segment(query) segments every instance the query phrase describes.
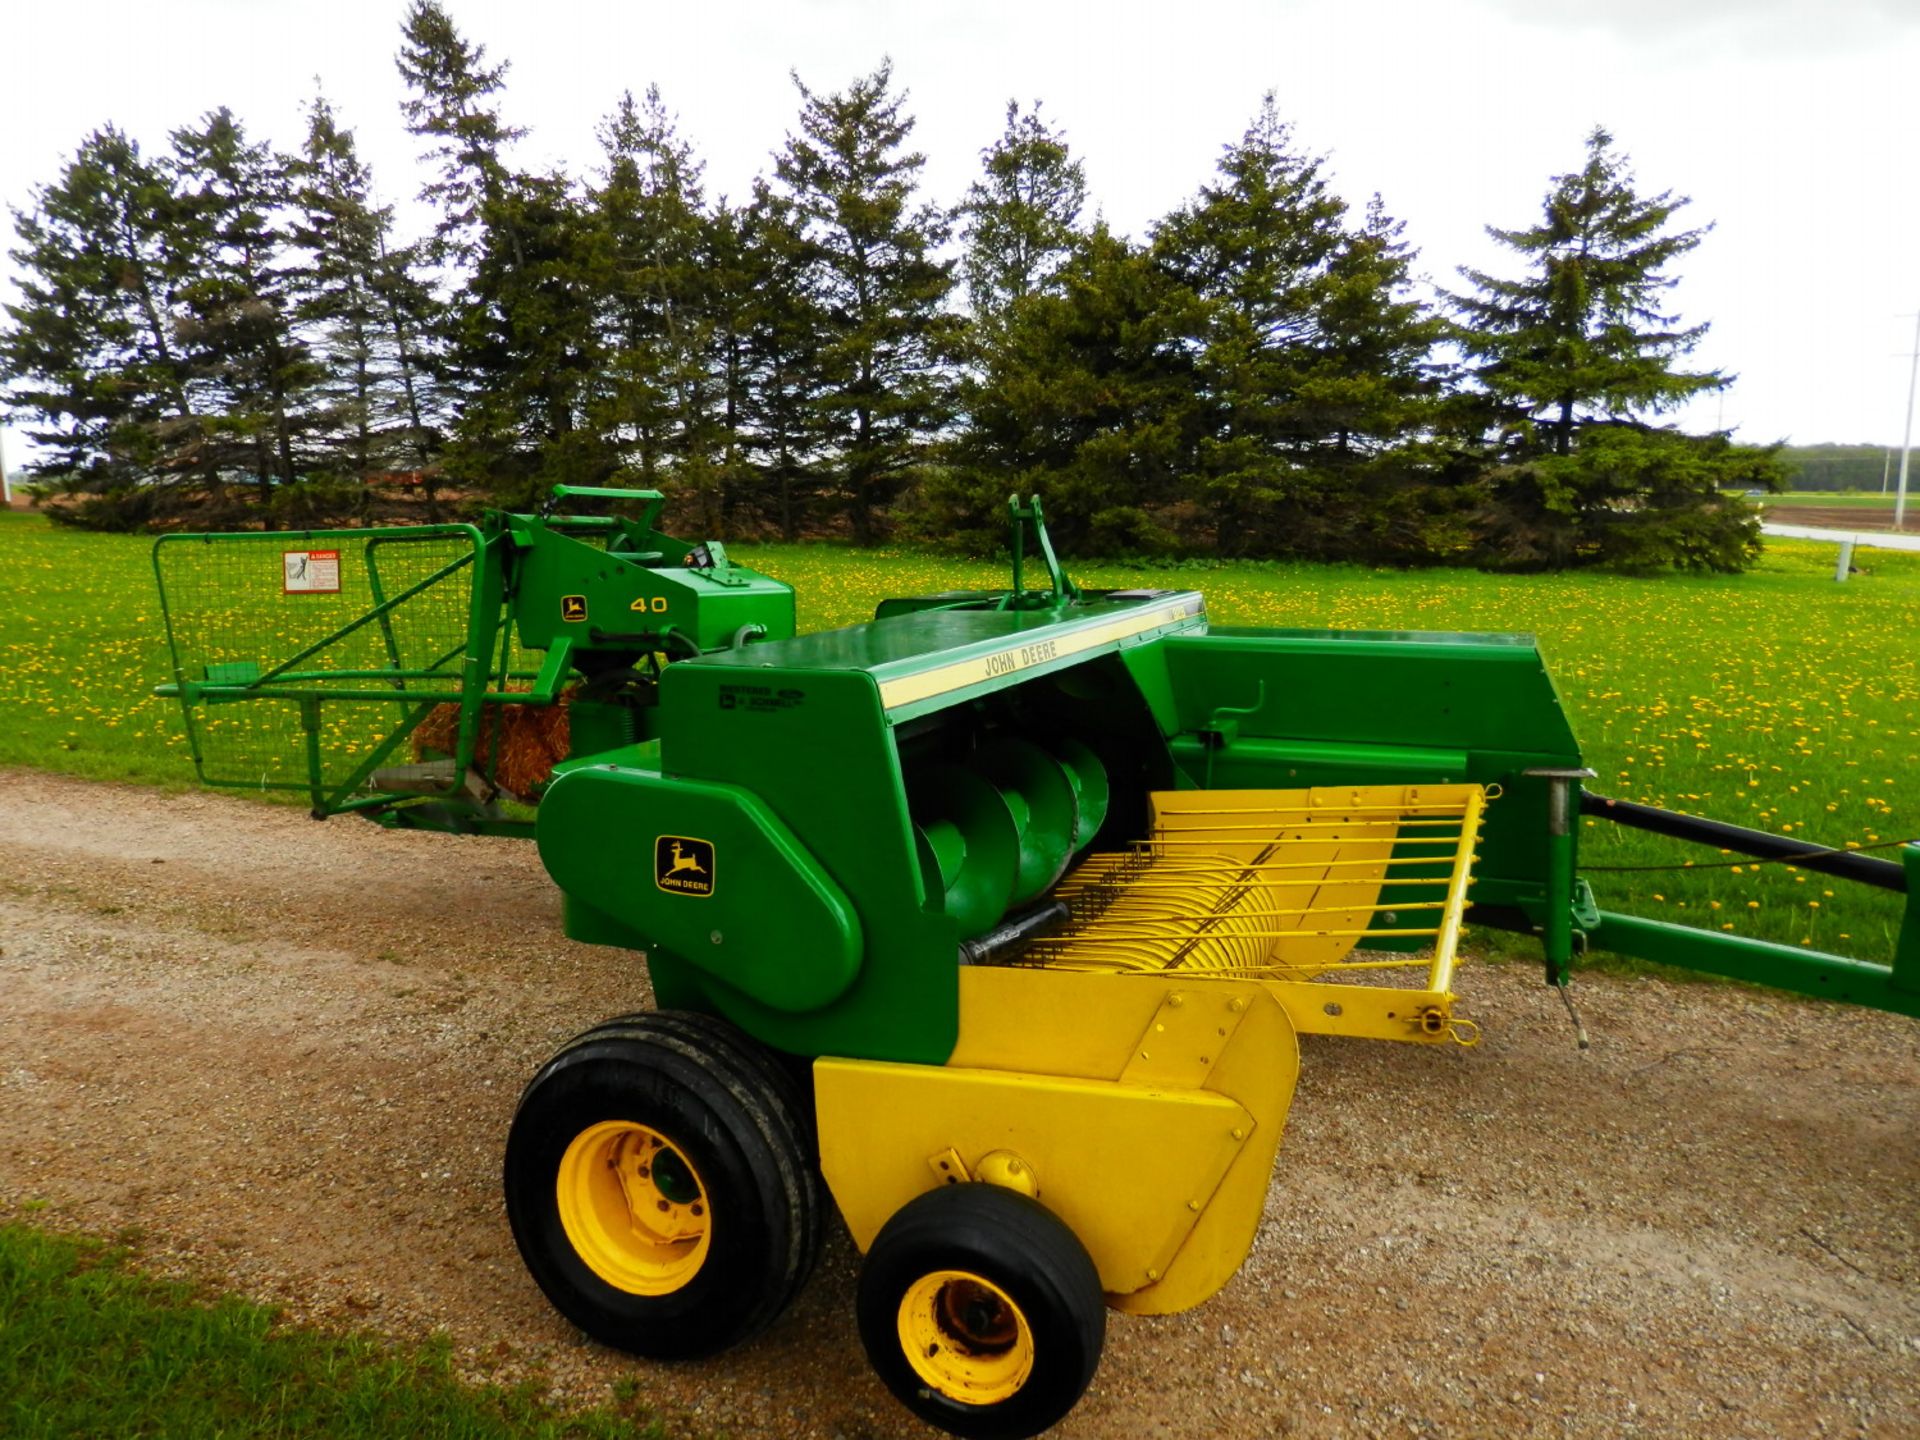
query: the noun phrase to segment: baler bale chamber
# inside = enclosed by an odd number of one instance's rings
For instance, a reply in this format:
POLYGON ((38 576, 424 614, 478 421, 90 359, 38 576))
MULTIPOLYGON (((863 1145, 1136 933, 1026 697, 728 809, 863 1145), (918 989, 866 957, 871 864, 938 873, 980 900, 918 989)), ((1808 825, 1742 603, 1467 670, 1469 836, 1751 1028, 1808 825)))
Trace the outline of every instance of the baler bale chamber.
MULTIPOLYGON (((1029 1436, 1065 1416, 1095 1373, 1109 1309, 1156 1315, 1199 1305, 1232 1277, 1253 1241, 1297 1074, 1300 1033, 1471 1044, 1452 992, 1466 917, 1539 934, 1558 982, 1584 936, 1648 924, 1599 914, 1576 870, 1581 756, 1538 650, 1526 636, 1242 629, 1211 625, 1195 591, 1078 591, 1051 553, 1037 501, 1013 508, 1013 587, 886 601, 872 623, 796 637, 787 587, 659 532, 657 495, 639 520, 506 516, 434 533, 172 538, 159 548, 180 696, 202 765, 221 729, 252 737, 241 768, 307 791, 317 815, 355 809, 385 823, 532 834, 563 899, 568 934, 644 955, 657 1008, 608 1021, 569 1041, 528 1084, 506 1140, 506 1214, 530 1272, 557 1309, 599 1341, 656 1359, 707 1355, 749 1339, 781 1314, 814 1264, 829 1194, 862 1254, 858 1326, 875 1369, 909 1409, 959 1436, 1029 1436), (333 551, 337 605, 316 616, 309 592, 274 596, 271 625, 222 606, 201 565, 236 554, 258 571, 333 551), (567 711, 566 755, 516 791, 534 818, 500 805, 499 752, 531 713, 567 711), (460 586, 436 628, 406 609, 451 581, 460 586), (451 549, 386 565, 407 544, 451 549), (1046 580, 1023 583, 1030 539, 1046 580), (230 717, 258 709, 265 739, 230 717)), ((1899 967, 1848 980, 1901 1009, 1912 989, 1899 967)), ((1796 988, 1830 984, 1803 955, 1796 988)))

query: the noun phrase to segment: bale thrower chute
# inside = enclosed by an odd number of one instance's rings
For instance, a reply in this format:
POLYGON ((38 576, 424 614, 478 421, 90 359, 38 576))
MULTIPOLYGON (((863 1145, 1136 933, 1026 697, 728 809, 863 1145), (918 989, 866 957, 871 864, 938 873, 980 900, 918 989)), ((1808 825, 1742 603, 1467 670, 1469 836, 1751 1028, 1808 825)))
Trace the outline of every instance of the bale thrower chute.
POLYGON ((390 825, 531 835, 562 894, 568 934, 644 954, 657 1007, 588 1029, 545 1064, 525 1091, 505 1148, 507 1217, 530 1272, 558 1309, 597 1340, 659 1359, 714 1353, 771 1325, 804 1282, 822 1235, 824 1184, 864 1257, 857 1300, 862 1341, 887 1386, 921 1417, 960 1436, 1033 1435, 1069 1411, 1098 1365, 1107 1309, 1161 1314, 1199 1305, 1231 1278, 1253 1241, 1297 1074, 1299 1033, 1471 1044, 1453 995, 1464 922, 1538 933, 1555 983, 1587 944, 1920 1015, 1920 845, 1893 864, 1585 796, 1580 750, 1531 636, 1223 628, 1191 590, 1079 591, 1050 550, 1038 502, 1014 507, 1014 586, 886 601, 869 624, 797 636, 789 587, 659 531, 656 493, 559 490, 569 497, 638 501, 638 519, 491 513, 477 526, 164 538, 155 549, 179 698, 203 779, 304 793, 317 816, 355 811, 390 825), (1584 810, 1840 873, 1908 895, 1895 963, 1878 965, 1601 912, 1578 871, 1576 816, 1584 810), (1046 581, 1025 584, 1029 537, 1046 581))

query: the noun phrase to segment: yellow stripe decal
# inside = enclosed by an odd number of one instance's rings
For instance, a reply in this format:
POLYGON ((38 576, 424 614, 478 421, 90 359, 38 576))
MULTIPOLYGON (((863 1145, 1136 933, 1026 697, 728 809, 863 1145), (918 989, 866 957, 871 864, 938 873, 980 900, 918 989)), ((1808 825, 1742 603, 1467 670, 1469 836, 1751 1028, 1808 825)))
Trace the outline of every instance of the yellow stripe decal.
POLYGON ((880 689, 883 706, 889 710, 967 688, 1104 647, 1129 638, 1203 614, 1203 602, 1193 595, 1132 611, 1102 623, 1064 632, 1041 632, 1035 639, 881 683, 880 689))

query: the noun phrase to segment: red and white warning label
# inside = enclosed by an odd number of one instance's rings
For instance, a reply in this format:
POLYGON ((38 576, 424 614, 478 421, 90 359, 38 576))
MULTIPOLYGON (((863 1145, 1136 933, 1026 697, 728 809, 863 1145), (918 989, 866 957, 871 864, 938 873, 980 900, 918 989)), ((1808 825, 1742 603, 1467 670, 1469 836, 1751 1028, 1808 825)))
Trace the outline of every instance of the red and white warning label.
POLYGON ((283 592, 288 593, 339 593, 341 589, 340 570, 340 552, 335 550, 283 551, 283 592))

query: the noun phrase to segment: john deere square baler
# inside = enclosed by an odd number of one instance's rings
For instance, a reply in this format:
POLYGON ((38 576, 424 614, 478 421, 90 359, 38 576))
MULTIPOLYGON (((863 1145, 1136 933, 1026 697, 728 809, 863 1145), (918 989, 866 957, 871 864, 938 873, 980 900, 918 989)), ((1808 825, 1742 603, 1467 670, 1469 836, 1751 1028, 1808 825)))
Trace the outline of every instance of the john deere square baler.
POLYGON ((651 1358, 699 1357, 744 1342, 776 1319, 808 1276, 825 1224, 821 1179, 862 1254, 857 1322, 873 1366, 905 1406, 958 1436, 1026 1437, 1065 1416, 1095 1374, 1109 1309, 1156 1315, 1198 1306, 1231 1278, 1252 1244, 1294 1086, 1301 1032, 1438 1044, 1473 1040, 1452 993, 1464 920, 1539 934, 1552 983, 1588 945, 1920 1014, 1919 845, 1893 863, 1590 796, 1577 743, 1531 636, 1245 629, 1210 625, 1201 594, 1157 589, 1079 591, 1059 567, 1035 501, 1013 509, 1012 587, 887 601, 871 623, 797 637, 792 589, 731 560, 723 545, 665 536, 657 493, 560 488, 543 515, 489 513, 479 525, 164 537, 154 550, 179 699, 199 774, 210 784, 302 792, 317 818, 354 811, 388 825, 530 836, 563 896, 567 934, 644 956, 656 1007, 606 1021, 569 1042, 528 1083, 505 1143, 506 1215, 530 1272, 556 1308, 596 1340, 651 1358), (1881 966, 1601 912, 1576 870, 1580 810, 1906 892, 1897 962, 1881 966), (576 498, 631 503, 634 517, 553 514, 576 498))

